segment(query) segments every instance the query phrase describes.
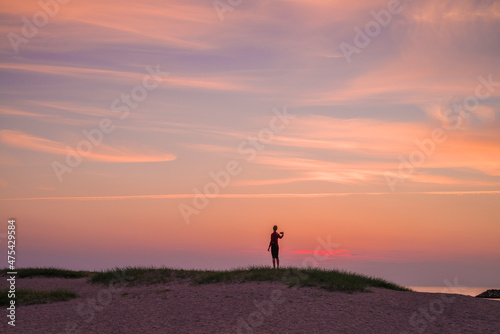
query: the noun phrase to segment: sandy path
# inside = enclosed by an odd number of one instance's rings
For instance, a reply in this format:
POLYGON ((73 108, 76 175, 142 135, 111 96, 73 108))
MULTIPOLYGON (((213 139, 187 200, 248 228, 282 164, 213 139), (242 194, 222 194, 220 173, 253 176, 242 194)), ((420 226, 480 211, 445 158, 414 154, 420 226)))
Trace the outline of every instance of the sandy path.
POLYGON ((500 302, 458 295, 391 291, 383 289, 374 289, 374 293, 361 293, 349 294, 312 288, 291 289, 281 283, 257 282, 238 284, 213 284, 194 286, 178 282, 148 286, 111 287, 86 283, 87 279, 28 278, 17 280, 17 288, 48 289, 63 288, 77 292, 81 297, 70 301, 39 305, 23 306, 16 308, 16 328, 7 325, 7 312, 4 308, 0 329, 2 333, 201 333, 421 333, 500 333, 500 302))

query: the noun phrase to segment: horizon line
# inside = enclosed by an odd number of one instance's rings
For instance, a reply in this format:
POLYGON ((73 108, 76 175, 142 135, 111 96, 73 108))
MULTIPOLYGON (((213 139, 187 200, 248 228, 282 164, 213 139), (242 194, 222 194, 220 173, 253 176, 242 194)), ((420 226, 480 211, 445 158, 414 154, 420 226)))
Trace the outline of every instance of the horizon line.
MULTIPOLYGON (((495 194, 500 194, 500 190, 475 190, 473 191, 435 191, 413 192, 362 192, 340 193, 282 193, 268 194, 258 193, 254 194, 250 193, 238 194, 219 194, 212 197, 204 196, 210 199, 222 198, 231 199, 274 198, 311 198, 334 197, 339 197, 360 195, 371 196, 394 195, 417 195, 421 194, 426 195, 454 195, 495 194)), ((191 193, 189 194, 171 194, 149 195, 121 195, 99 196, 74 196, 40 197, 18 198, 0 198, 0 201, 19 201, 42 200, 78 200, 82 201, 103 200, 143 199, 172 199, 195 198, 198 194, 191 193)))

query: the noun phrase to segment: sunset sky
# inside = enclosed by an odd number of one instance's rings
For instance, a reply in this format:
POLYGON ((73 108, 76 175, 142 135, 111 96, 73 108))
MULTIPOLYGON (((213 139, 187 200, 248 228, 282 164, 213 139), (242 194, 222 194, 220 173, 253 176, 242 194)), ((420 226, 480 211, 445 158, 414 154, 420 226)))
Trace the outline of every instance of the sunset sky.
POLYGON ((17 222, 17 266, 48 266, 95 270, 129 265, 227 269, 251 265, 272 265, 267 248, 274 223, 286 234, 280 242, 281 265, 339 268, 385 278, 406 285, 442 285, 457 278, 460 285, 500 287, 500 1, 348 1, 332 0, 108 1, 26 0, 1 3, 0 52, 0 212, 4 227, 0 229, 0 251, 6 255, 7 220, 13 216, 17 222))

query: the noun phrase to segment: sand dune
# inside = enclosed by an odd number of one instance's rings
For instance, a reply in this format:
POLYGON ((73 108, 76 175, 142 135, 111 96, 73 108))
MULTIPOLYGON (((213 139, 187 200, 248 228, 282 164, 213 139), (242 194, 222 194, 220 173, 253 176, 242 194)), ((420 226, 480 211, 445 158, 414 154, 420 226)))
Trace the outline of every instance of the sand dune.
POLYGON ((461 295, 407 292, 373 288, 371 293, 355 293, 331 292, 316 288, 291 288, 281 283, 258 282, 222 284, 191 285, 178 281, 147 286, 110 286, 87 283, 87 278, 73 279, 36 277, 17 279, 17 288, 48 290, 62 288, 77 292, 81 297, 69 301, 37 305, 21 306, 17 308, 15 329, 8 325, 4 316, 1 333, 174 333, 399 333, 500 333, 500 303, 461 295))

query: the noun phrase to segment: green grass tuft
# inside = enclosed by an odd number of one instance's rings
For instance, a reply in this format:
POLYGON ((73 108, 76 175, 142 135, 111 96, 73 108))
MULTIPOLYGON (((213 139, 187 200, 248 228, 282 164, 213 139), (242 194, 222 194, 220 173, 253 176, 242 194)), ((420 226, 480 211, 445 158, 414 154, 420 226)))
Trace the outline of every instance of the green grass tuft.
MULTIPOLYGON (((32 268, 20 268, 16 270, 18 278, 37 277, 52 277, 73 278, 77 278, 88 277, 92 273, 85 271, 76 271, 58 268, 50 267, 48 268, 34 267, 32 268)), ((2 276, 6 276, 11 270, 6 269, 2 269, 1 272, 2 276)))
POLYGON ((126 267, 124 268, 118 268, 94 273, 89 281, 92 283, 96 283, 109 284, 113 282, 124 283, 135 285, 144 284, 151 284, 166 283, 172 281, 174 277, 173 272, 181 272, 184 270, 176 270, 168 268, 158 268, 126 267))
POLYGON ((0 291, 0 306, 6 306, 10 305, 10 300, 15 300, 16 303, 15 306, 23 306, 35 304, 42 304, 55 302, 60 301, 66 301, 78 297, 78 295, 72 291, 59 289, 58 290, 44 291, 21 289, 15 290, 15 299, 10 299, 8 296, 9 289, 5 289, 0 291))

